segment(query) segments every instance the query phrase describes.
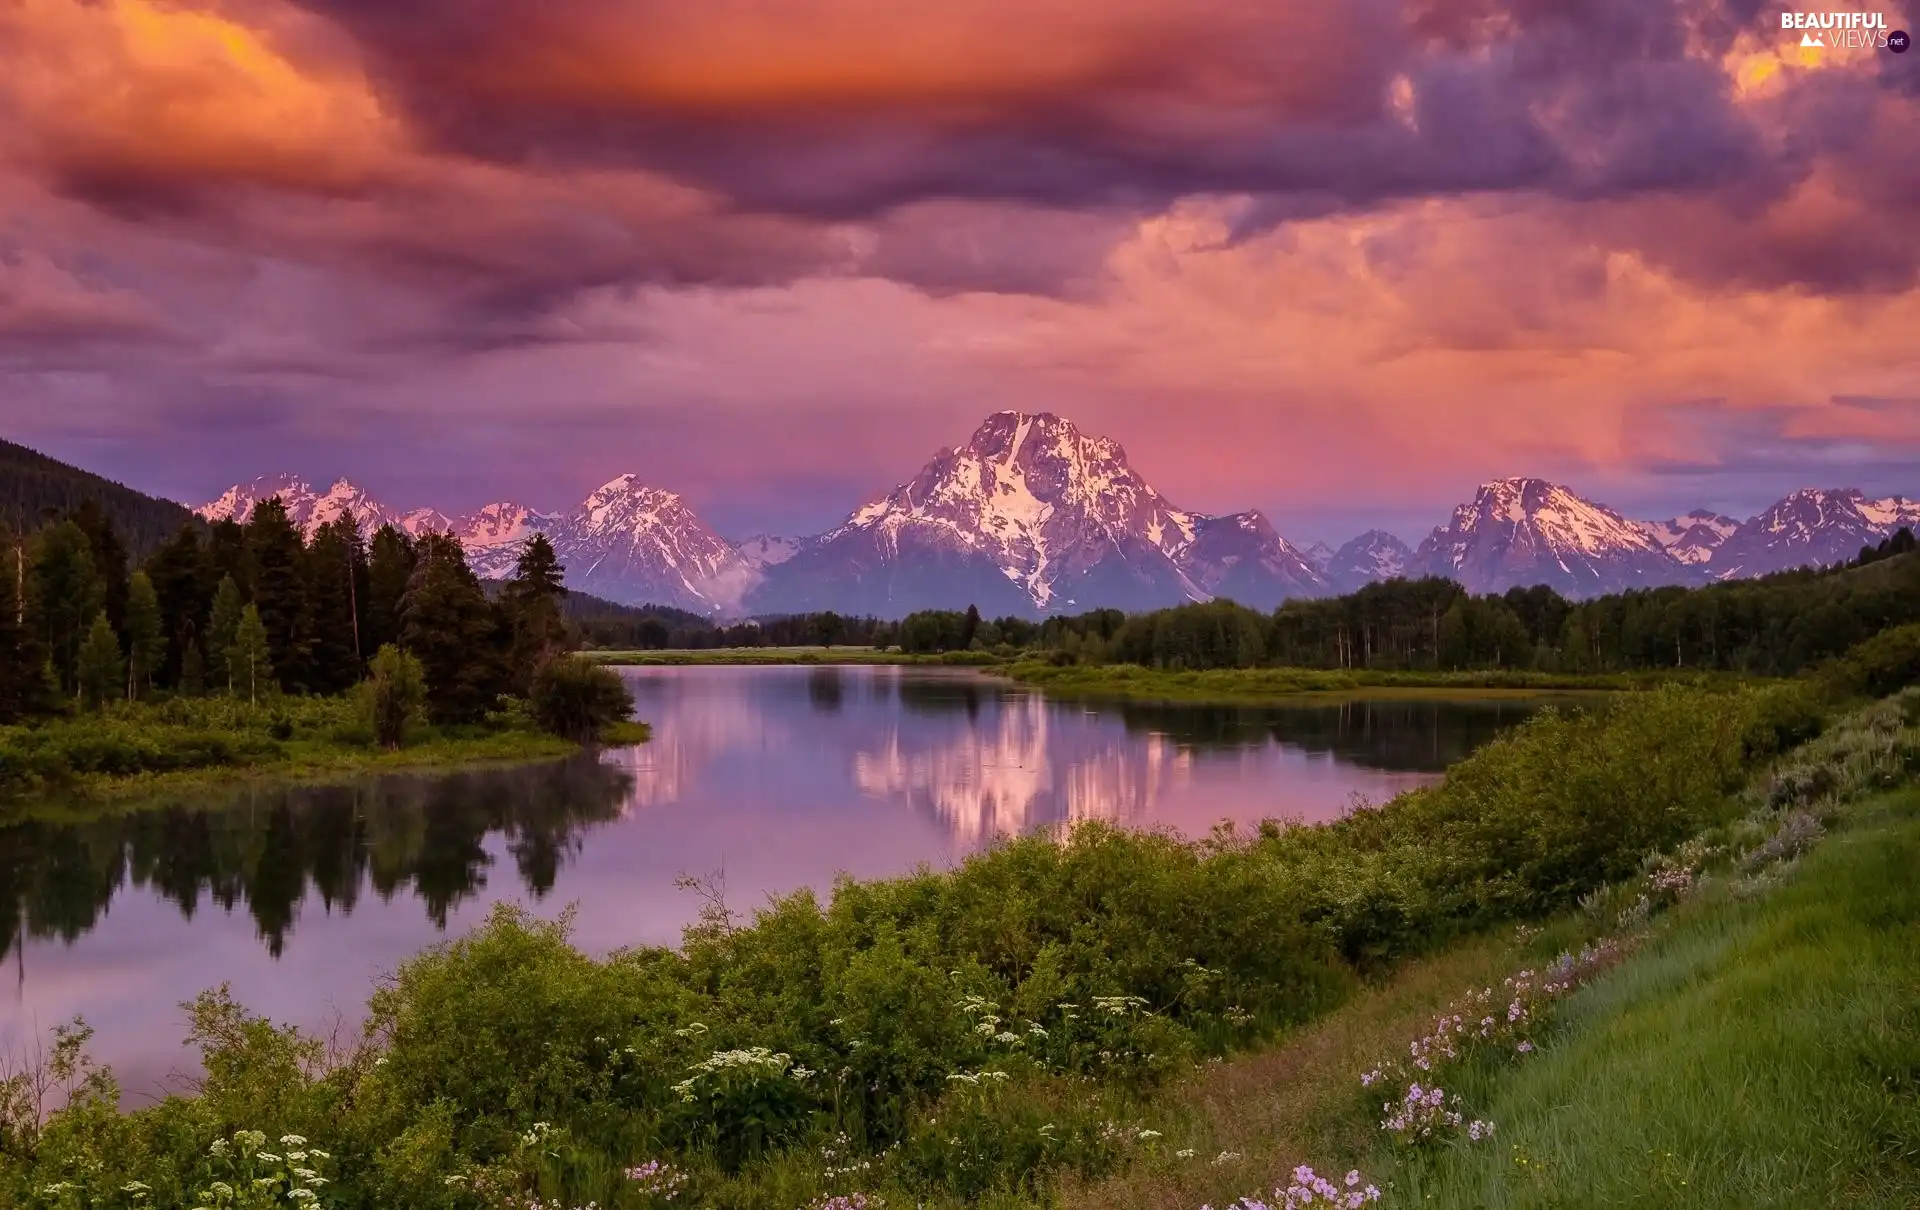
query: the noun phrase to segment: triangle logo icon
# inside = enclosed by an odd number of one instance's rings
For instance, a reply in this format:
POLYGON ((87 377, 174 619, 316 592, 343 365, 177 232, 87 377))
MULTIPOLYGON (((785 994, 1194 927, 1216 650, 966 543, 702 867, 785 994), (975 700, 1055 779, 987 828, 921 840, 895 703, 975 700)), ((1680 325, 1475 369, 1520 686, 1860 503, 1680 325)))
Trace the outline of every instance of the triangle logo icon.
POLYGON ((1800 44, 1803 47, 1808 47, 1825 48, 1825 45, 1820 35, 1811 32, 1803 33, 1803 38, 1800 44))

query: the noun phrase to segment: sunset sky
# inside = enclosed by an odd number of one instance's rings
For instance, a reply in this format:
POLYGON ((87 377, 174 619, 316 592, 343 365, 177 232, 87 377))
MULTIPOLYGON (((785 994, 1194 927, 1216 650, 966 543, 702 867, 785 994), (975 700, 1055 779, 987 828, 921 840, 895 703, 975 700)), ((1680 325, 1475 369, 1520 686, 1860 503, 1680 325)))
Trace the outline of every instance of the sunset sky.
MULTIPOLYGON (((1415 537, 1489 476, 1540 473, 1640 517, 1707 505, 1744 515, 1801 485, 1920 493, 1920 52, 1800 48, 1775 5, 1732 0, 68 0, 0 1, 0 434, 154 492, 195 501, 263 471, 351 476, 391 504, 461 510, 501 496, 562 508, 624 470, 679 492, 724 533, 822 529, 1002 408, 1050 409, 1124 443, 1135 465, 1181 506, 1215 512, 1259 506, 1291 537, 1340 539, 1376 522, 1415 537)), ((1916 0, 1880 0, 1889 29, 1920 27, 1916 0)))

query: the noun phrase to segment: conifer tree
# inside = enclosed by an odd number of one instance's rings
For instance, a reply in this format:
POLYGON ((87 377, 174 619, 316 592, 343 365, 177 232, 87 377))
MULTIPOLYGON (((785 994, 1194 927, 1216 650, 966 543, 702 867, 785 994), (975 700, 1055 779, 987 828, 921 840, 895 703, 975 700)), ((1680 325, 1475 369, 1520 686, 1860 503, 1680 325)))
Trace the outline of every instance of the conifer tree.
POLYGON ((289 692, 305 688, 312 646, 311 625, 304 574, 305 548, 299 531, 294 527, 280 498, 274 497, 255 505, 246 528, 247 566, 252 602, 266 631, 273 677, 289 692))
POLYGON ((460 541, 449 534, 428 534, 418 539, 417 564, 402 604, 402 645, 419 659, 426 677, 428 714, 437 723, 479 721, 505 687, 500 654, 508 629, 467 565, 460 541))
POLYGON ((104 606, 104 596, 100 580, 94 569, 92 550, 84 530, 69 520, 43 530, 35 544, 28 575, 28 617, 45 646, 60 692, 70 694, 77 690, 78 657, 92 621, 104 606))
POLYGON ((137 700, 151 689, 154 675, 164 663, 166 651, 160 608, 153 582, 145 571, 137 571, 130 577, 124 629, 128 664, 127 694, 128 700, 137 700))
POLYGON ((209 607, 219 579, 212 575, 207 548, 202 541, 199 525, 187 524, 149 559, 146 568, 156 594, 166 646, 165 658, 154 679, 165 687, 179 683, 186 652, 195 646, 206 633, 209 607))
POLYGON ((249 602, 242 612, 233 643, 226 651, 226 662, 237 693, 244 688, 251 706, 257 706, 261 696, 272 691, 275 684, 273 673, 270 638, 258 608, 249 602))
POLYGON ((401 605, 414 571, 416 560, 414 544, 405 533, 390 525, 383 525, 375 534, 369 547, 366 595, 361 611, 362 625, 362 651, 378 651, 382 646, 400 643, 402 625, 401 605))
POLYGON ((119 641, 104 610, 97 614, 78 653, 76 673, 80 698, 88 708, 98 708, 124 693, 124 665, 119 641))
POLYGON ((176 687, 181 696, 198 697, 204 695, 207 687, 206 674, 206 664, 198 638, 189 641, 180 660, 180 668, 176 687))
POLYGON ((366 558, 355 518, 349 510, 317 530, 306 556, 306 591, 311 617, 312 640, 308 684, 315 693, 333 694, 345 691, 361 679, 359 600, 365 595, 366 558))
POLYGON ((88 499, 72 512, 71 520, 86 534, 103 595, 103 605, 113 626, 118 629, 124 626, 126 601, 129 584, 128 573, 129 560, 126 546, 115 530, 106 512, 96 500, 88 499))
POLYGON ((553 547, 544 534, 535 534, 524 543, 513 574, 501 593, 501 605, 512 631, 512 644, 508 659, 514 691, 524 697, 530 692, 535 673, 552 657, 571 648, 570 636, 562 617, 561 604, 566 595, 563 579, 564 567, 559 563, 553 547))
POLYGON ((236 642, 245 606, 241 591, 233 576, 227 575, 220 581, 213 603, 206 647, 207 678, 213 687, 231 693, 238 687, 237 678, 227 659, 227 654, 236 642))
POLYGON ((25 613, 26 559, 24 545, 0 523, 0 724, 12 723, 47 708, 44 674, 45 654, 25 613))
POLYGON ((239 583, 245 583, 247 574, 246 541, 246 528, 229 517, 214 522, 209 526, 205 548, 206 573, 212 583, 217 584, 220 577, 230 575, 239 583))

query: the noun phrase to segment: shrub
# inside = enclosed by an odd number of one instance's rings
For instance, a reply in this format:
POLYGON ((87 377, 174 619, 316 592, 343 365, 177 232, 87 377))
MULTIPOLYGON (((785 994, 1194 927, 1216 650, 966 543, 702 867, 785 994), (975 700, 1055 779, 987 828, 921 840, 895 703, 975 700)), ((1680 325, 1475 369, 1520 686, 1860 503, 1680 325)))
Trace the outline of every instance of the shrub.
POLYGON ((542 727, 557 735, 582 743, 594 742, 604 727, 632 719, 634 710, 632 698, 620 676, 607 668, 570 655, 550 659, 534 676, 531 694, 531 709, 542 727))
POLYGON ((382 646, 371 663, 368 677, 359 690, 362 716, 373 732, 374 740, 382 747, 390 750, 402 747, 410 730, 423 720, 426 700, 425 676, 420 660, 390 643, 382 646))
POLYGON ((1920 684, 1920 622, 1884 630, 1852 648, 1824 672, 1828 680, 1846 692, 1874 697, 1888 696, 1910 685, 1920 684))

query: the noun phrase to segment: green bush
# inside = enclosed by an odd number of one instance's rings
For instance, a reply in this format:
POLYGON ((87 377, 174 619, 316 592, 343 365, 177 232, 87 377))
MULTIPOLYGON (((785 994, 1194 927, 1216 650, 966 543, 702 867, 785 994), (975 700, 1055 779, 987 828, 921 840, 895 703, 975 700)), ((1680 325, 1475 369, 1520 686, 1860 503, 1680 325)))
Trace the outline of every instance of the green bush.
POLYGON ((582 743, 594 742, 603 728, 632 719, 634 707, 631 695, 617 673, 575 656, 563 655, 547 661, 534 676, 530 698, 532 712, 543 728, 559 736, 582 743))
POLYGON ((1920 622, 1882 631, 1852 648, 1824 671, 1825 677, 1842 691, 1876 698, 1891 695, 1910 685, 1920 684, 1920 622))
POLYGON ((405 743, 409 732, 425 721, 426 687, 424 669, 416 657, 391 644, 384 644, 371 662, 368 677, 357 690, 362 720, 380 746, 390 750, 399 748, 405 743))

